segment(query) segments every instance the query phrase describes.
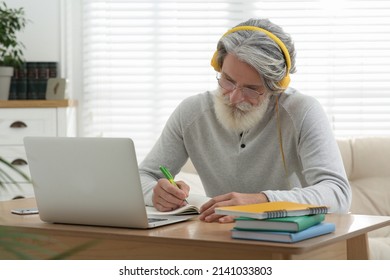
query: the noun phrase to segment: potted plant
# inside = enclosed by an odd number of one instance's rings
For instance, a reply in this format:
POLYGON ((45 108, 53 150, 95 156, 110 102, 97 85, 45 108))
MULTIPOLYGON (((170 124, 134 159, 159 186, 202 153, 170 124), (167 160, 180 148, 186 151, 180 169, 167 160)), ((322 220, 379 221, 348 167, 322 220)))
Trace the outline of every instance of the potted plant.
POLYGON ((22 30, 23 30, 26 24, 25 13, 23 8, 8 8, 5 2, 1 2, 0 5, 0 100, 8 100, 10 88, 11 78, 13 74, 14 67, 20 66, 24 62, 23 53, 24 44, 17 40, 17 33, 22 30))

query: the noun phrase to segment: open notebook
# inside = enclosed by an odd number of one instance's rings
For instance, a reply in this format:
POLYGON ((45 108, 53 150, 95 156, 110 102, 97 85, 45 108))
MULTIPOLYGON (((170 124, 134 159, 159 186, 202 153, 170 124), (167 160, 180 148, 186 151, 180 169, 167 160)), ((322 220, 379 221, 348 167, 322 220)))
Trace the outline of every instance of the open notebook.
POLYGON ((202 205, 207 202, 210 198, 199 194, 189 194, 191 195, 187 198, 188 204, 178 209, 176 209, 172 211, 165 212, 161 212, 154 208, 155 207, 149 207, 151 206, 146 207, 148 215, 155 215, 159 216, 168 215, 188 215, 199 214, 199 210, 202 205))
POLYGON ((193 215, 184 215, 176 216, 161 212, 159 216, 147 215, 140 179, 134 144, 132 140, 127 138, 35 137, 25 137, 24 142, 36 200, 41 220, 53 223, 59 223, 137 228, 150 228, 192 219, 193 215))

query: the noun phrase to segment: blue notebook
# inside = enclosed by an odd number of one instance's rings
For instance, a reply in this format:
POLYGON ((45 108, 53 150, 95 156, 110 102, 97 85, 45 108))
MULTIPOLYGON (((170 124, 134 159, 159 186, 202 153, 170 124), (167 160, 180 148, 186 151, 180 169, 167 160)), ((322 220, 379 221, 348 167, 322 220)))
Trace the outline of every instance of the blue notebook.
POLYGON ((335 224, 333 223, 322 222, 322 223, 316 225, 302 231, 293 233, 288 232, 270 231, 248 230, 241 230, 233 229, 231 232, 232 238, 239 239, 244 239, 264 241, 281 242, 288 243, 292 243, 300 241, 322 235, 330 233, 335 231, 335 224))

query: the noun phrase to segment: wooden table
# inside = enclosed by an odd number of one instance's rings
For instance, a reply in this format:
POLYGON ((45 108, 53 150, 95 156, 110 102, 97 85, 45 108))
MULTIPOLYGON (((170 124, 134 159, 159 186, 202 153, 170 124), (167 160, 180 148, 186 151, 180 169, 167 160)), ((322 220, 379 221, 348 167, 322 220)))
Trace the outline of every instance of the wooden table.
MULTIPOLYGON (((195 219, 190 221, 149 230, 71 225, 45 223, 40 220, 38 215, 21 216, 10 213, 11 209, 36 206, 34 199, 22 199, 12 201, 0 202, 0 242, 7 233, 20 244, 28 244, 50 250, 46 251, 26 248, 18 249, 26 252, 35 259, 49 258, 56 254, 87 243, 93 241, 87 248, 77 252, 66 258, 77 259, 217 259, 368 259, 368 247, 367 232, 390 225, 390 217, 385 216, 345 215, 327 214, 326 221, 336 223, 336 232, 292 244, 241 240, 235 240, 230 237, 230 230, 234 224, 205 223, 195 219)), ((11 259, 17 257, 0 247, 0 259, 11 259)))

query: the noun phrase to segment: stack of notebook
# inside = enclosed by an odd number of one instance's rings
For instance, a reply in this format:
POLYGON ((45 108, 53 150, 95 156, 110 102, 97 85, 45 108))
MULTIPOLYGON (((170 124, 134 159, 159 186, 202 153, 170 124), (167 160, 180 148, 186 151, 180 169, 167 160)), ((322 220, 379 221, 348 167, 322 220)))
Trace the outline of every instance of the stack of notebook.
POLYGON ((335 231, 335 225, 332 223, 324 222, 326 213, 328 212, 328 208, 324 206, 318 206, 307 204, 303 204, 291 202, 268 202, 268 203, 232 206, 216 208, 216 214, 237 216, 234 227, 231 232, 233 238, 292 243, 321 235, 330 233, 335 231))

